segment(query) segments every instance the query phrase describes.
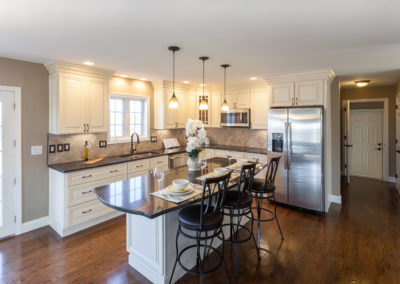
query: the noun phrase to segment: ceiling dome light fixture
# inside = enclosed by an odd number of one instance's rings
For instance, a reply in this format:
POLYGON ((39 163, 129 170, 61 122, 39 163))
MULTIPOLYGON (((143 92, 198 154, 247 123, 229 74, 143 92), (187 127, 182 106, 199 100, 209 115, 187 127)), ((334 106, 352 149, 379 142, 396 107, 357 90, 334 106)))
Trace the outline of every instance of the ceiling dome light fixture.
POLYGON ((202 85, 203 89, 203 93, 202 100, 200 102, 199 109, 202 110, 208 110, 209 107, 208 104, 207 100, 205 100, 205 91, 204 89, 205 85, 204 80, 205 82, 205 61, 209 59, 209 57, 203 56, 198 58, 203 61, 203 81, 202 85))
POLYGON ((230 67, 230 65, 226 64, 222 64, 221 67, 224 68, 224 101, 221 107, 221 109, 224 113, 225 112, 229 111, 229 106, 226 100, 226 68, 230 67))
POLYGON ((175 52, 179 50, 180 50, 180 48, 176 46, 171 46, 167 49, 173 52, 173 92, 172 96, 169 101, 168 106, 168 107, 172 109, 176 109, 179 108, 179 102, 175 94, 175 52))
POLYGON ((361 81, 355 81, 356 86, 359 87, 363 87, 367 86, 370 82, 370 80, 365 80, 361 81))

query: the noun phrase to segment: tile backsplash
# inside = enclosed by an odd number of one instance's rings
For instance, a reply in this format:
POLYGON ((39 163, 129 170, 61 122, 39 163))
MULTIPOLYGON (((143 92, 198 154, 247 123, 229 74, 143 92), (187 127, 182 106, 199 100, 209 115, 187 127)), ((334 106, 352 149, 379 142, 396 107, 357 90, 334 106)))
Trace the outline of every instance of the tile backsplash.
MULTIPOLYGON (((90 144, 89 152, 89 159, 100 157, 116 156, 129 153, 130 149, 130 143, 107 144, 106 148, 99 148, 99 141, 103 140, 107 140, 107 133, 94 133, 92 134, 72 134, 60 135, 48 134, 48 145, 53 145, 70 143, 70 151, 64 152, 48 153, 48 164, 52 164, 83 160, 83 147, 86 140, 90 144)), ((206 128, 207 135, 210 139, 210 144, 232 145, 265 148, 267 147, 267 130, 257 130, 233 128, 206 128)), ((185 133, 185 129, 161 130, 151 129, 150 136, 157 136, 157 142, 143 141, 137 145, 137 150, 141 152, 155 150, 163 148, 162 140, 165 138, 177 138, 181 146, 186 144, 185 133)))

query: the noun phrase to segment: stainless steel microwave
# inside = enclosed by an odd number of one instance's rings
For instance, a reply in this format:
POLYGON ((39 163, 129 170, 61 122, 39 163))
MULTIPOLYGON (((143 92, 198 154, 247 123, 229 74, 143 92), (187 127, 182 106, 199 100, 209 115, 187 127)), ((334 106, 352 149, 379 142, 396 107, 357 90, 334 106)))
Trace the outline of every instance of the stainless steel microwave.
POLYGON ((249 128, 250 126, 250 110, 251 109, 247 108, 236 109, 231 109, 225 112, 221 112, 221 126, 224 127, 240 127, 249 128))

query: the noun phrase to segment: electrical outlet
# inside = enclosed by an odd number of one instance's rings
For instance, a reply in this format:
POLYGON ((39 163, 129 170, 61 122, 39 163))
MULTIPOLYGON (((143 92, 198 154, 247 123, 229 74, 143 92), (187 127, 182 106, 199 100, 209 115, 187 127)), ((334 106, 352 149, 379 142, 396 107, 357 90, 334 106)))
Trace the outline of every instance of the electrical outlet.
POLYGON ((53 143, 52 145, 49 145, 49 153, 55 153, 56 151, 56 147, 53 143))
POLYGON ((64 151, 67 151, 65 152, 70 151, 70 143, 64 143, 63 145, 64 151))
POLYGON ((38 155, 42 155, 42 145, 34 145, 36 146, 31 146, 31 156, 38 155))
POLYGON ((57 152, 63 152, 64 146, 63 144, 57 144, 57 152))
POLYGON ((99 143, 99 148, 106 148, 107 144, 107 141, 103 140, 100 140, 99 143))
POLYGON ((157 136, 151 136, 150 139, 151 142, 157 142, 157 136))

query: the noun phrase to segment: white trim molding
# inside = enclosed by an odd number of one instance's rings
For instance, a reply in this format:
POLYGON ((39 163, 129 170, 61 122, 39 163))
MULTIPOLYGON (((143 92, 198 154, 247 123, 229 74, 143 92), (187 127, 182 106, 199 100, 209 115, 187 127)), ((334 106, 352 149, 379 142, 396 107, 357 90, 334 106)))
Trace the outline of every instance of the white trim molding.
POLYGON ((391 176, 387 176, 389 177, 385 178, 386 183, 387 182, 396 183, 396 178, 391 176))
POLYGON ((328 198, 329 202, 339 204, 343 203, 342 202, 342 200, 341 195, 329 195, 328 198))
POLYGON ((46 226, 49 225, 49 218, 50 217, 46 216, 23 223, 22 224, 21 229, 22 227, 21 232, 22 234, 27 232, 41 228, 46 226))

